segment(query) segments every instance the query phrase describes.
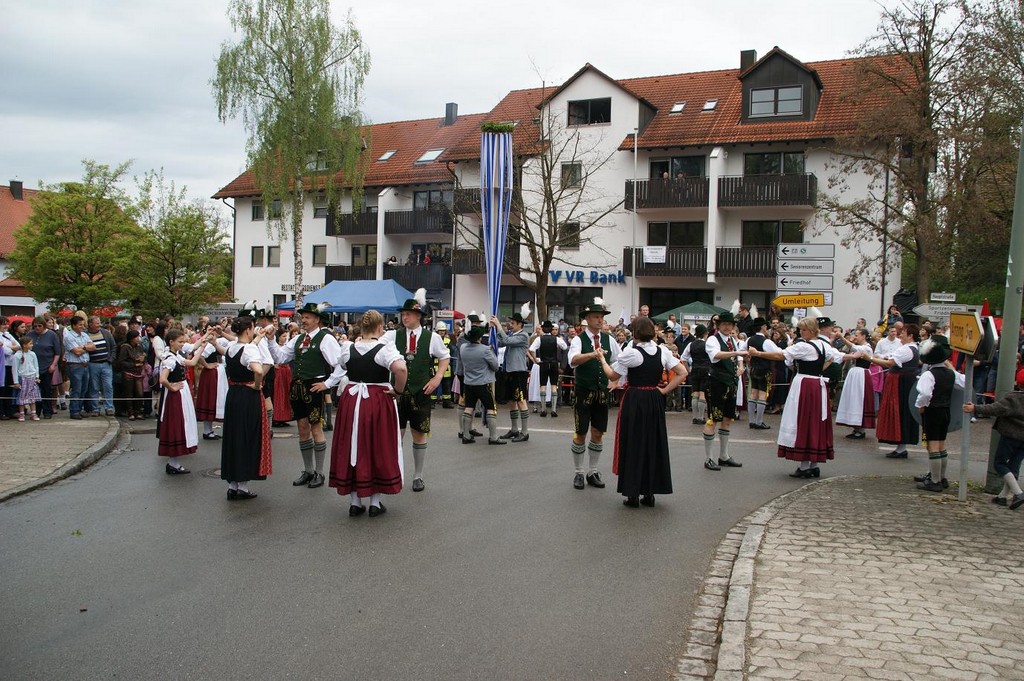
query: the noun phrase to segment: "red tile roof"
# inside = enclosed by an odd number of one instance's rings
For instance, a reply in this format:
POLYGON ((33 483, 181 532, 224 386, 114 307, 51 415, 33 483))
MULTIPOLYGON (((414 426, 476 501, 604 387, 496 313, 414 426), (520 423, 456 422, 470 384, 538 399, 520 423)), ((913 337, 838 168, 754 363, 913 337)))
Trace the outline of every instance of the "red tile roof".
POLYGON ((20 280, 11 277, 0 280, 0 294, 7 296, 18 297, 31 297, 21 280, 20 280))
POLYGON ((14 233, 17 228, 27 222, 32 213, 31 201, 37 196, 39 190, 23 189, 23 200, 16 200, 13 196, 9 186, 0 185, 0 258, 5 258, 14 248, 16 243, 14 233))
MULTIPOLYGON (((491 111, 484 115, 481 122, 498 123, 517 122, 513 135, 513 146, 518 154, 528 155, 535 152, 539 146, 539 130, 538 123, 540 113, 537 108, 540 103, 556 89, 552 87, 517 90, 509 92, 491 111)), ((480 132, 478 128, 453 146, 441 157, 440 161, 466 161, 480 159, 480 132)))

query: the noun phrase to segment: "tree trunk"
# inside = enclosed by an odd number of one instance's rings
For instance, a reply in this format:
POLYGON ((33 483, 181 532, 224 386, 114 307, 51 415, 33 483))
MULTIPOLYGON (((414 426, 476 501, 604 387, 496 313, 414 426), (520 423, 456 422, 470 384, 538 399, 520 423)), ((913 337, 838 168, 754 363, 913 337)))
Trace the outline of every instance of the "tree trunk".
POLYGON ((919 238, 916 242, 915 259, 916 257, 916 285, 918 300, 922 303, 926 303, 930 295, 929 285, 930 274, 929 276, 930 269, 927 255, 923 240, 919 238))

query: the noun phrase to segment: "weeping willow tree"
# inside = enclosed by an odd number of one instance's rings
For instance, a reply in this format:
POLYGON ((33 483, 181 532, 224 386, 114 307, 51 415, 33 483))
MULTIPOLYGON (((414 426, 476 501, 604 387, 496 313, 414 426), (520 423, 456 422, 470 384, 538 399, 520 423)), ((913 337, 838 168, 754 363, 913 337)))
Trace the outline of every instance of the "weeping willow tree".
POLYGON ((340 27, 331 22, 329 0, 232 0, 227 14, 236 33, 241 34, 237 43, 223 43, 211 83, 222 122, 240 116, 248 135, 247 162, 263 200, 269 230, 276 230, 280 241, 292 237, 296 302, 302 304, 303 278, 302 217, 307 194, 315 192, 334 204, 340 186, 351 187, 357 206, 363 178, 361 92, 371 61, 350 13, 340 27))

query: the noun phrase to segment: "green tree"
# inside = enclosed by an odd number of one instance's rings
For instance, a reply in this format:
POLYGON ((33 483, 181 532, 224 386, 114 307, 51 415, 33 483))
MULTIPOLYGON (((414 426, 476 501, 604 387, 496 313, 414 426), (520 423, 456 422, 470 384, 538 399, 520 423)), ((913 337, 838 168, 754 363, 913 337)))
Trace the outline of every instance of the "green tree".
POLYGON ((140 253, 136 274, 126 286, 133 310, 150 315, 172 314, 176 317, 201 311, 229 297, 231 253, 215 207, 198 200, 191 201, 186 198, 186 188, 176 189, 174 182, 166 182, 162 172, 149 171, 139 182, 139 195, 135 209, 140 226, 147 232, 146 248, 140 253))
POLYGON ((35 299, 50 301, 54 307, 76 306, 87 310, 123 302, 125 283, 134 276, 138 255, 145 244, 145 233, 134 223, 131 203, 118 185, 126 174, 129 164, 125 163, 113 168, 85 159, 83 180, 49 185, 40 192, 32 203, 33 212, 28 222, 15 232, 16 245, 10 255, 13 276, 20 278, 35 299))
POLYGON ((281 205, 281 218, 274 221, 282 239, 290 231, 294 255, 296 302, 301 305, 303 269, 302 246, 302 216, 307 192, 322 191, 332 203, 335 199, 335 180, 338 175, 353 188, 353 200, 358 204, 363 173, 360 101, 362 86, 370 61, 350 13, 340 29, 331 22, 329 0, 231 0, 228 14, 234 29, 242 34, 237 44, 223 43, 212 84, 221 121, 240 115, 248 132, 247 157, 265 206, 281 205))

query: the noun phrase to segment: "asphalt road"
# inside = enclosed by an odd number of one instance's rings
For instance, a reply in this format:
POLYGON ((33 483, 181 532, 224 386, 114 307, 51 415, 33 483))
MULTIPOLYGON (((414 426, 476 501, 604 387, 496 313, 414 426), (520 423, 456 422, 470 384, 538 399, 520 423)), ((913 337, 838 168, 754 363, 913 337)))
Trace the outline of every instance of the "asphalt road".
MULTIPOLYGON (((295 437, 275 439, 275 474, 254 486, 260 497, 248 502, 227 503, 224 483, 210 474, 219 464, 219 443, 202 441, 189 476, 165 476, 152 434, 135 434, 130 447, 69 480, 0 505, 0 678, 7 679, 517 679, 666 679, 673 671, 695 595, 715 546, 739 519, 769 500, 803 483, 787 476, 795 466, 775 458, 774 431, 752 431, 744 421, 735 427, 731 450, 745 467, 713 473, 702 470, 703 448, 690 414, 670 414, 675 494, 658 498, 656 508, 626 509, 614 489, 610 450, 601 462, 608 489, 572 490, 569 410, 556 420, 531 417, 531 441, 502 447, 462 446, 456 439, 456 412, 437 410, 426 470, 426 491, 387 498, 384 517, 349 519, 347 501, 325 486, 317 491, 290 486, 301 467, 295 437)), ((839 427, 837 462, 825 468, 828 474, 910 474, 926 470, 923 454, 909 461, 886 461, 876 441, 844 441, 839 427)), ((988 427, 974 427, 978 461, 984 461, 988 427)), ((980 480, 985 464, 973 463, 971 472, 980 480)), ((411 471, 411 446, 406 439, 407 470, 411 471)))

